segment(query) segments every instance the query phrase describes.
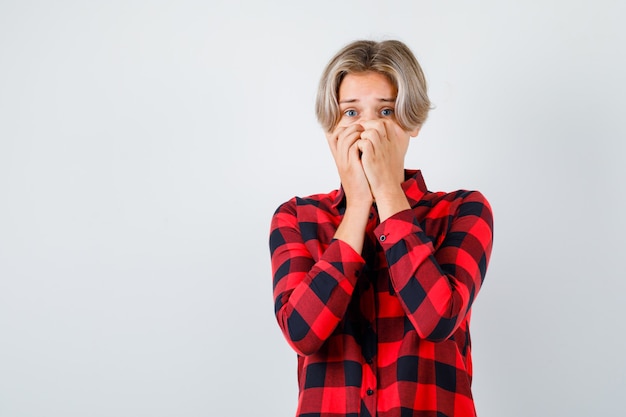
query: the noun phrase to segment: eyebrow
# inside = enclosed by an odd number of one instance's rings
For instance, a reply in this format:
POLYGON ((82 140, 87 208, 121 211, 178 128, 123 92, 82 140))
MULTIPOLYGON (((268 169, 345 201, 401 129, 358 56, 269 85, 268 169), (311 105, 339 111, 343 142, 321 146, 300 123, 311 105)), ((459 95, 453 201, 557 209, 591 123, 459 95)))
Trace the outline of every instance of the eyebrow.
MULTIPOLYGON (((348 103, 354 103, 360 101, 357 99, 346 99, 348 100, 343 100, 339 101, 339 104, 348 103)), ((396 97, 392 98, 382 98, 378 99, 378 101, 383 102, 394 102, 396 101, 396 97)))

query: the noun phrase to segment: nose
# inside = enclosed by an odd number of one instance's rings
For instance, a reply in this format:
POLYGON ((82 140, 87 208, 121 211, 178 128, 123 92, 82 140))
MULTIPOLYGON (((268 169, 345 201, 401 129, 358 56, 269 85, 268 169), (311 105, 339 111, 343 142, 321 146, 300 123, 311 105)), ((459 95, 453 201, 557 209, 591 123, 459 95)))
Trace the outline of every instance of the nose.
POLYGON ((365 122, 373 120, 376 120, 380 118, 380 116, 377 111, 370 109, 361 112, 360 122, 365 122))

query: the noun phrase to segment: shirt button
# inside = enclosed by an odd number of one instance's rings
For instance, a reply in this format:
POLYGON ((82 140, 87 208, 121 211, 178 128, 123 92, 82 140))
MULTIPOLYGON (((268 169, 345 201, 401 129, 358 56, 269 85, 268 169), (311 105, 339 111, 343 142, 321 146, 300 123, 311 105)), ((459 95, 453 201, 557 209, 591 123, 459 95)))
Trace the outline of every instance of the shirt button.
POLYGON ((374 391, 372 389, 368 389, 366 392, 368 396, 370 396, 374 394, 374 391))
POLYGON ((373 362, 374 361, 370 358, 368 358, 367 360, 366 358, 366 363, 368 364, 372 364, 373 362))
POLYGON ((383 242, 386 240, 386 236, 384 235, 380 235, 379 239, 382 243, 383 242))
POLYGON ((369 214, 369 219, 372 219, 374 216, 374 214, 372 213, 369 214))

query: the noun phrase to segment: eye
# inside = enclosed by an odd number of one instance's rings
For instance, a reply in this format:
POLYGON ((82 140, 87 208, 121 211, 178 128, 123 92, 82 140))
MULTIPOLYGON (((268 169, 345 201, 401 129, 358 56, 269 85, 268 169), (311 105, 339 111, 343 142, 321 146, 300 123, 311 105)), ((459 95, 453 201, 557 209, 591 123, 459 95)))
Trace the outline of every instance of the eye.
POLYGON ((355 117, 357 114, 356 110, 352 109, 348 110, 347 109, 344 113, 345 116, 350 117, 355 117))
POLYGON ((381 115, 386 116, 390 116, 394 114, 394 110, 390 108, 386 108, 386 109, 381 110, 381 115))

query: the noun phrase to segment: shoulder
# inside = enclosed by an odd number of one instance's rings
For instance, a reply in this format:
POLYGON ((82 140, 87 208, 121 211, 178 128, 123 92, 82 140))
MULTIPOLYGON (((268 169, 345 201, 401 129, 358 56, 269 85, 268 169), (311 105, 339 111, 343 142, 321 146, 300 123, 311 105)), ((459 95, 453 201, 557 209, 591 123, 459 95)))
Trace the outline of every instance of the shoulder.
POLYGON ((474 190, 465 190, 463 189, 452 192, 446 193, 444 198, 448 200, 456 202, 465 210, 467 210, 472 207, 477 208, 490 209, 490 205, 487 199, 480 191, 474 190))
POLYGON ((440 191, 436 192, 429 192, 424 196, 424 200, 429 201, 433 206, 438 204, 471 205, 481 205, 487 207, 491 207, 487 199, 480 191, 460 189, 455 191, 447 192, 440 191))
POLYGON ((459 190, 454 193, 454 198, 459 201, 459 209, 458 216, 476 215, 477 216, 482 217, 486 214, 491 215, 491 207, 487 199, 480 191, 459 190))
POLYGON ((444 217, 453 218, 457 218, 469 216, 474 216, 482 218, 492 224, 492 208, 486 197, 479 191, 462 189, 450 192, 428 192, 423 199, 424 205, 428 207, 428 211, 427 218, 439 218, 444 217))
POLYGON ((306 209, 315 211, 317 209, 324 211, 330 211, 335 204, 340 190, 334 190, 329 193, 321 193, 303 197, 295 196, 283 203, 279 205, 274 214, 274 216, 282 214, 289 214, 296 215, 300 210, 306 209))

